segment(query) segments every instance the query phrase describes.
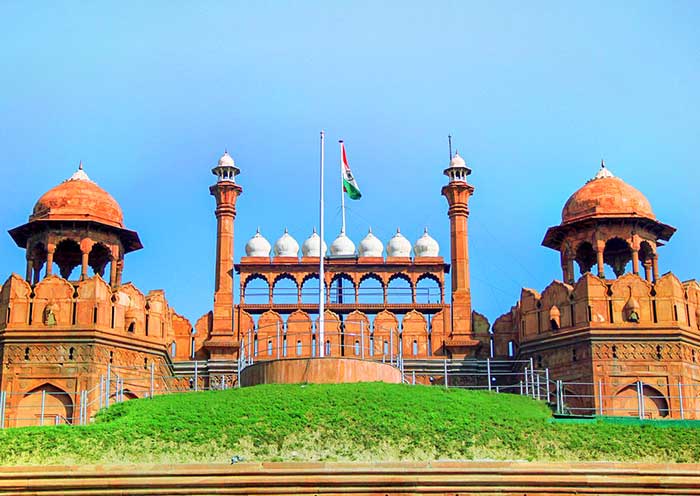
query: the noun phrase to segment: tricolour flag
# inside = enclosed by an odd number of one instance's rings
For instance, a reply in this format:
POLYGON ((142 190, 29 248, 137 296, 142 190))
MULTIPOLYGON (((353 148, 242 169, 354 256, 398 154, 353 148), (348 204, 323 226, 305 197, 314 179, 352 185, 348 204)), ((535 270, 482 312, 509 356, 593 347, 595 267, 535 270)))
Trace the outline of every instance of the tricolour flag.
POLYGON ((341 163, 343 183, 343 191, 346 192, 351 199, 356 200, 361 198, 361 192, 349 166, 346 155, 345 147, 343 141, 340 141, 341 153, 341 163))

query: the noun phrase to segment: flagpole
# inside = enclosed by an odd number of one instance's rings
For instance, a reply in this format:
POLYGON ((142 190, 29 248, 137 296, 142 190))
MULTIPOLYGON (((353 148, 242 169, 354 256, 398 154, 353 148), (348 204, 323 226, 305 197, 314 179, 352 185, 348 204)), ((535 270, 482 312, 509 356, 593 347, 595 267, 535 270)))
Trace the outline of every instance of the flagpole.
POLYGON ((342 222, 341 233, 345 233, 346 229, 345 199, 344 186, 343 181, 344 177, 343 162, 342 156, 343 146, 343 140, 339 140, 341 156, 340 157, 340 161, 341 195, 341 206, 342 222))
POLYGON ((320 215, 319 262, 319 327, 317 347, 319 357, 324 357, 325 351, 324 326, 324 306, 325 302, 324 267, 324 260, 325 254, 323 251, 324 229, 324 147, 325 133, 322 129, 320 133, 320 215))

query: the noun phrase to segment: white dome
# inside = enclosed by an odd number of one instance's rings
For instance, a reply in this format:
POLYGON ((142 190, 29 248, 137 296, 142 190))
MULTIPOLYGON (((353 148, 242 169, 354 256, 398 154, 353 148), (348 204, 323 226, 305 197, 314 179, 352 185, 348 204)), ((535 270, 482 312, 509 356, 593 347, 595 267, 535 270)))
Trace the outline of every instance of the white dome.
POLYGON ((225 151, 225 152, 220 158, 218 162, 218 166, 233 167, 235 166, 233 158, 229 155, 227 151, 225 151))
POLYGON ((355 256, 355 246, 353 242, 346 236, 345 232, 341 231, 339 235, 332 243, 330 247, 330 251, 332 256, 355 256))
POLYGON ((601 166, 599 170, 593 179, 610 178, 616 177, 612 174, 612 173, 606 166, 604 160, 601 160, 601 166))
POLYGON ((388 257, 410 257, 411 249, 411 243, 401 233, 399 228, 396 233, 389 241, 386 248, 388 257))
POLYGON ((276 242, 274 246, 274 252, 275 256, 288 257, 298 257, 299 246, 296 240, 288 233, 286 228, 284 233, 276 242))
POLYGON ((83 166, 82 161, 80 161, 78 170, 66 181, 74 181, 76 180, 92 182, 88 176, 83 169, 83 166))
POLYGON ((464 159, 457 153, 456 151, 450 162, 449 166, 452 167, 466 167, 466 163, 464 159))
POLYGON ((383 244, 377 237, 373 235, 371 228, 370 228, 365 238, 360 241, 358 251, 360 257, 383 257, 383 244))
POLYGON ((245 251, 247 256, 252 257, 270 257, 271 246, 267 239, 261 236, 259 228, 256 233, 247 243, 245 247, 245 251))
POLYGON ((429 235, 426 227, 424 233, 416 242, 414 246, 414 252, 416 257, 439 257, 439 245, 436 240, 429 235))
MULTIPOLYGON (((319 242, 320 238, 316 231, 315 227, 310 237, 305 240, 302 245, 302 256, 307 257, 319 257, 319 242)), ((322 245, 322 249, 324 256, 327 252, 327 246, 324 240, 322 245)))

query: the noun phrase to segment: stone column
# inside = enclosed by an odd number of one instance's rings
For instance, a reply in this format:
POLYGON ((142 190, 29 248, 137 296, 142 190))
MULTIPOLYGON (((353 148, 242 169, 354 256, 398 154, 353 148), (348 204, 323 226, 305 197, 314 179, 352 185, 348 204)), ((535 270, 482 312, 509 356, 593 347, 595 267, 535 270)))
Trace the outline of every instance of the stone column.
POLYGON ((645 280, 651 282, 651 276, 652 272, 651 261, 649 260, 645 260, 643 264, 644 269, 645 273, 645 280))
POLYGON ((82 253, 81 268, 81 274, 80 279, 83 280, 87 278, 88 274, 88 267, 89 251, 82 250, 81 255, 82 253))
POLYGON ((25 276, 26 281, 30 284, 32 284, 32 275, 34 262, 31 258, 27 258, 26 273, 26 278, 25 276))
POLYGON ((596 251, 598 276, 599 277, 605 279, 604 256, 604 245, 601 247, 600 243, 598 243, 596 251))
POLYGON ((638 275, 639 273, 639 254, 638 250, 634 249, 632 251, 632 268, 633 274, 638 275))
MULTIPOLYGON (((45 276, 47 277, 52 275, 54 253, 55 251, 55 245, 50 244, 47 249, 47 262, 45 276)), ((37 283, 38 281, 38 274, 35 273, 34 277, 37 283)))
POLYGON ((117 268, 118 258, 113 255, 110 258, 110 286, 114 288, 115 287, 117 286, 117 268))
POLYGON ((659 256, 655 253, 654 253, 651 259, 652 269, 653 281, 656 282, 659 278, 658 257, 659 256))

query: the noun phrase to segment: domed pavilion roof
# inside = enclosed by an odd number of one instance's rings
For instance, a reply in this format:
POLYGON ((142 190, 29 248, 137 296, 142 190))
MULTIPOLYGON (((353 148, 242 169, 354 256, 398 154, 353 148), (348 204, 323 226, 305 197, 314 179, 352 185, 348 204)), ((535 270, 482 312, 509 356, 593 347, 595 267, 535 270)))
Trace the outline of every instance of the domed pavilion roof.
POLYGON ((90 179, 85 172, 81 163, 77 171, 69 178, 43 194, 36 203, 27 223, 9 231, 17 245, 24 248, 28 239, 34 233, 48 225, 56 226, 59 222, 90 222, 98 224, 117 233, 123 244, 126 253, 143 248, 137 233, 124 227, 123 212, 117 201, 107 192, 90 179))
POLYGON ((595 176, 569 197, 561 213, 562 221, 560 225, 551 227, 547 230, 542 244, 547 247, 559 250, 565 237, 582 229, 590 229, 590 222, 620 222, 627 223, 631 222, 635 225, 650 231, 657 237, 657 241, 668 241, 675 231, 673 227, 658 221, 647 198, 639 191, 611 173, 603 161, 599 170, 595 176))
POLYGON ((615 177, 602 163, 601 168, 594 178, 589 181, 569 198, 562 211, 562 223, 566 224, 580 220, 591 218, 612 217, 640 217, 652 220, 657 220, 650 203, 642 193, 619 178, 615 177))
POLYGON ((118 228, 124 228, 122 211, 120 206, 113 197, 89 178, 83 169, 81 164, 76 172, 69 178, 42 195, 36 203, 29 221, 46 220, 92 221, 118 228))

